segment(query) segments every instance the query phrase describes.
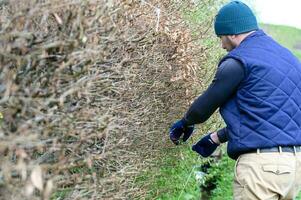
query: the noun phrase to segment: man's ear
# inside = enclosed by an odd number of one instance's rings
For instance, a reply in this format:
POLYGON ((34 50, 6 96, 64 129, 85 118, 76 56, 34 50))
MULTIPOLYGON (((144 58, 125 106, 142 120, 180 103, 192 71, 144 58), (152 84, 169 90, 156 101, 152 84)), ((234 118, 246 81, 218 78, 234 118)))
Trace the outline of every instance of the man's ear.
POLYGON ((237 44, 239 39, 239 35, 229 35, 228 38, 230 41, 234 46, 239 45, 237 44))

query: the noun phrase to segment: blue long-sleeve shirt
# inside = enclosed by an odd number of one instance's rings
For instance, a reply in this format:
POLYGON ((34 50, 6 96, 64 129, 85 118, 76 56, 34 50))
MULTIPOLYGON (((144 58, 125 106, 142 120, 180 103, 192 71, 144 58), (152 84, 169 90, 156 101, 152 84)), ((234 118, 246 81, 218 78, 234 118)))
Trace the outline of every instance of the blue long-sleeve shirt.
MULTIPOLYGON (((244 67, 240 61, 230 58, 221 63, 221 64, 218 68, 214 78, 212 82, 205 92, 196 99, 192 104, 186 113, 183 119, 187 125, 202 123, 206 121, 216 110, 218 108, 224 104, 235 93, 240 83, 244 78, 245 74, 244 67)), ((221 142, 226 142, 228 139, 226 126, 225 128, 218 130, 218 136, 221 142)))

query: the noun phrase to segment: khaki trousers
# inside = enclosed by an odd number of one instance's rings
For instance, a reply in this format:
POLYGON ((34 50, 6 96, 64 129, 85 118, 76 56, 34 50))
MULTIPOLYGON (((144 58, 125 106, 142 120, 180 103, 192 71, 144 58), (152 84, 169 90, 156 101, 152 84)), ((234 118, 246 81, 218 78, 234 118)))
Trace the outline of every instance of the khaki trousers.
POLYGON ((249 153, 241 155, 236 161, 234 172, 233 195, 235 200, 292 200, 297 196, 301 188, 301 152, 292 153, 284 152, 269 152, 267 153, 249 153))

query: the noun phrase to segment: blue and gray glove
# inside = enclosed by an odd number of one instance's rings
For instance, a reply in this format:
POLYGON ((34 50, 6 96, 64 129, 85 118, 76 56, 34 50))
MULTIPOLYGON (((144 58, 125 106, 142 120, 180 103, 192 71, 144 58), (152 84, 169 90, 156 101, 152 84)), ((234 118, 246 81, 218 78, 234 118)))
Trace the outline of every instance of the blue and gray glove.
POLYGON ((203 157, 207 157, 211 155, 216 149, 219 145, 220 144, 216 144, 210 137, 211 133, 208 134, 200 139, 197 143, 192 146, 192 150, 197 152, 198 153, 203 157))
POLYGON ((169 133, 171 141, 175 144, 178 145, 180 142, 180 138, 183 134, 183 139, 182 137, 183 142, 186 142, 192 134, 194 129, 194 125, 187 126, 184 120, 183 119, 174 123, 170 129, 170 133, 169 133))

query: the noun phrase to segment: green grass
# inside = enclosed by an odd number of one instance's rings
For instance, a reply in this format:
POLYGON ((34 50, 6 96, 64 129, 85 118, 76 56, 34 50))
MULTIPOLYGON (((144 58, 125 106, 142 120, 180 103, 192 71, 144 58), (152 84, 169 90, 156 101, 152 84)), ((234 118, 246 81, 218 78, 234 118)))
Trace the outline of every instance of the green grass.
POLYGON ((165 147, 162 152, 162 159, 158 160, 155 166, 159 166, 152 169, 153 170, 148 170, 137 179, 137 183, 144 184, 142 183, 148 182, 150 183, 149 187, 148 195, 146 199, 169 200, 178 199, 192 200, 196 200, 200 199, 200 194, 199 185, 195 179, 194 170, 194 166, 198 166, 200 162, 196 153, 192 152, 190 144, 183 144, 185 145, 165 147))
POLYGON ((234 175, 234 170, 235 161, 231 159, 226 155, 224 155, 221 161, 218 162, 212 165, 208 172, 208 177, 213 176, 216 181, 217 188, 212 191, 211 199, 214 200, 232 200, 233 193, 232 190, 232 183, 234 175))
POLYGON ((61 200, 65 199, 70 192, 72 192, 73 188, 63 188, 56 190, 56 192, 52 194, 52 195, 50 199, 53 200, 61 200))

